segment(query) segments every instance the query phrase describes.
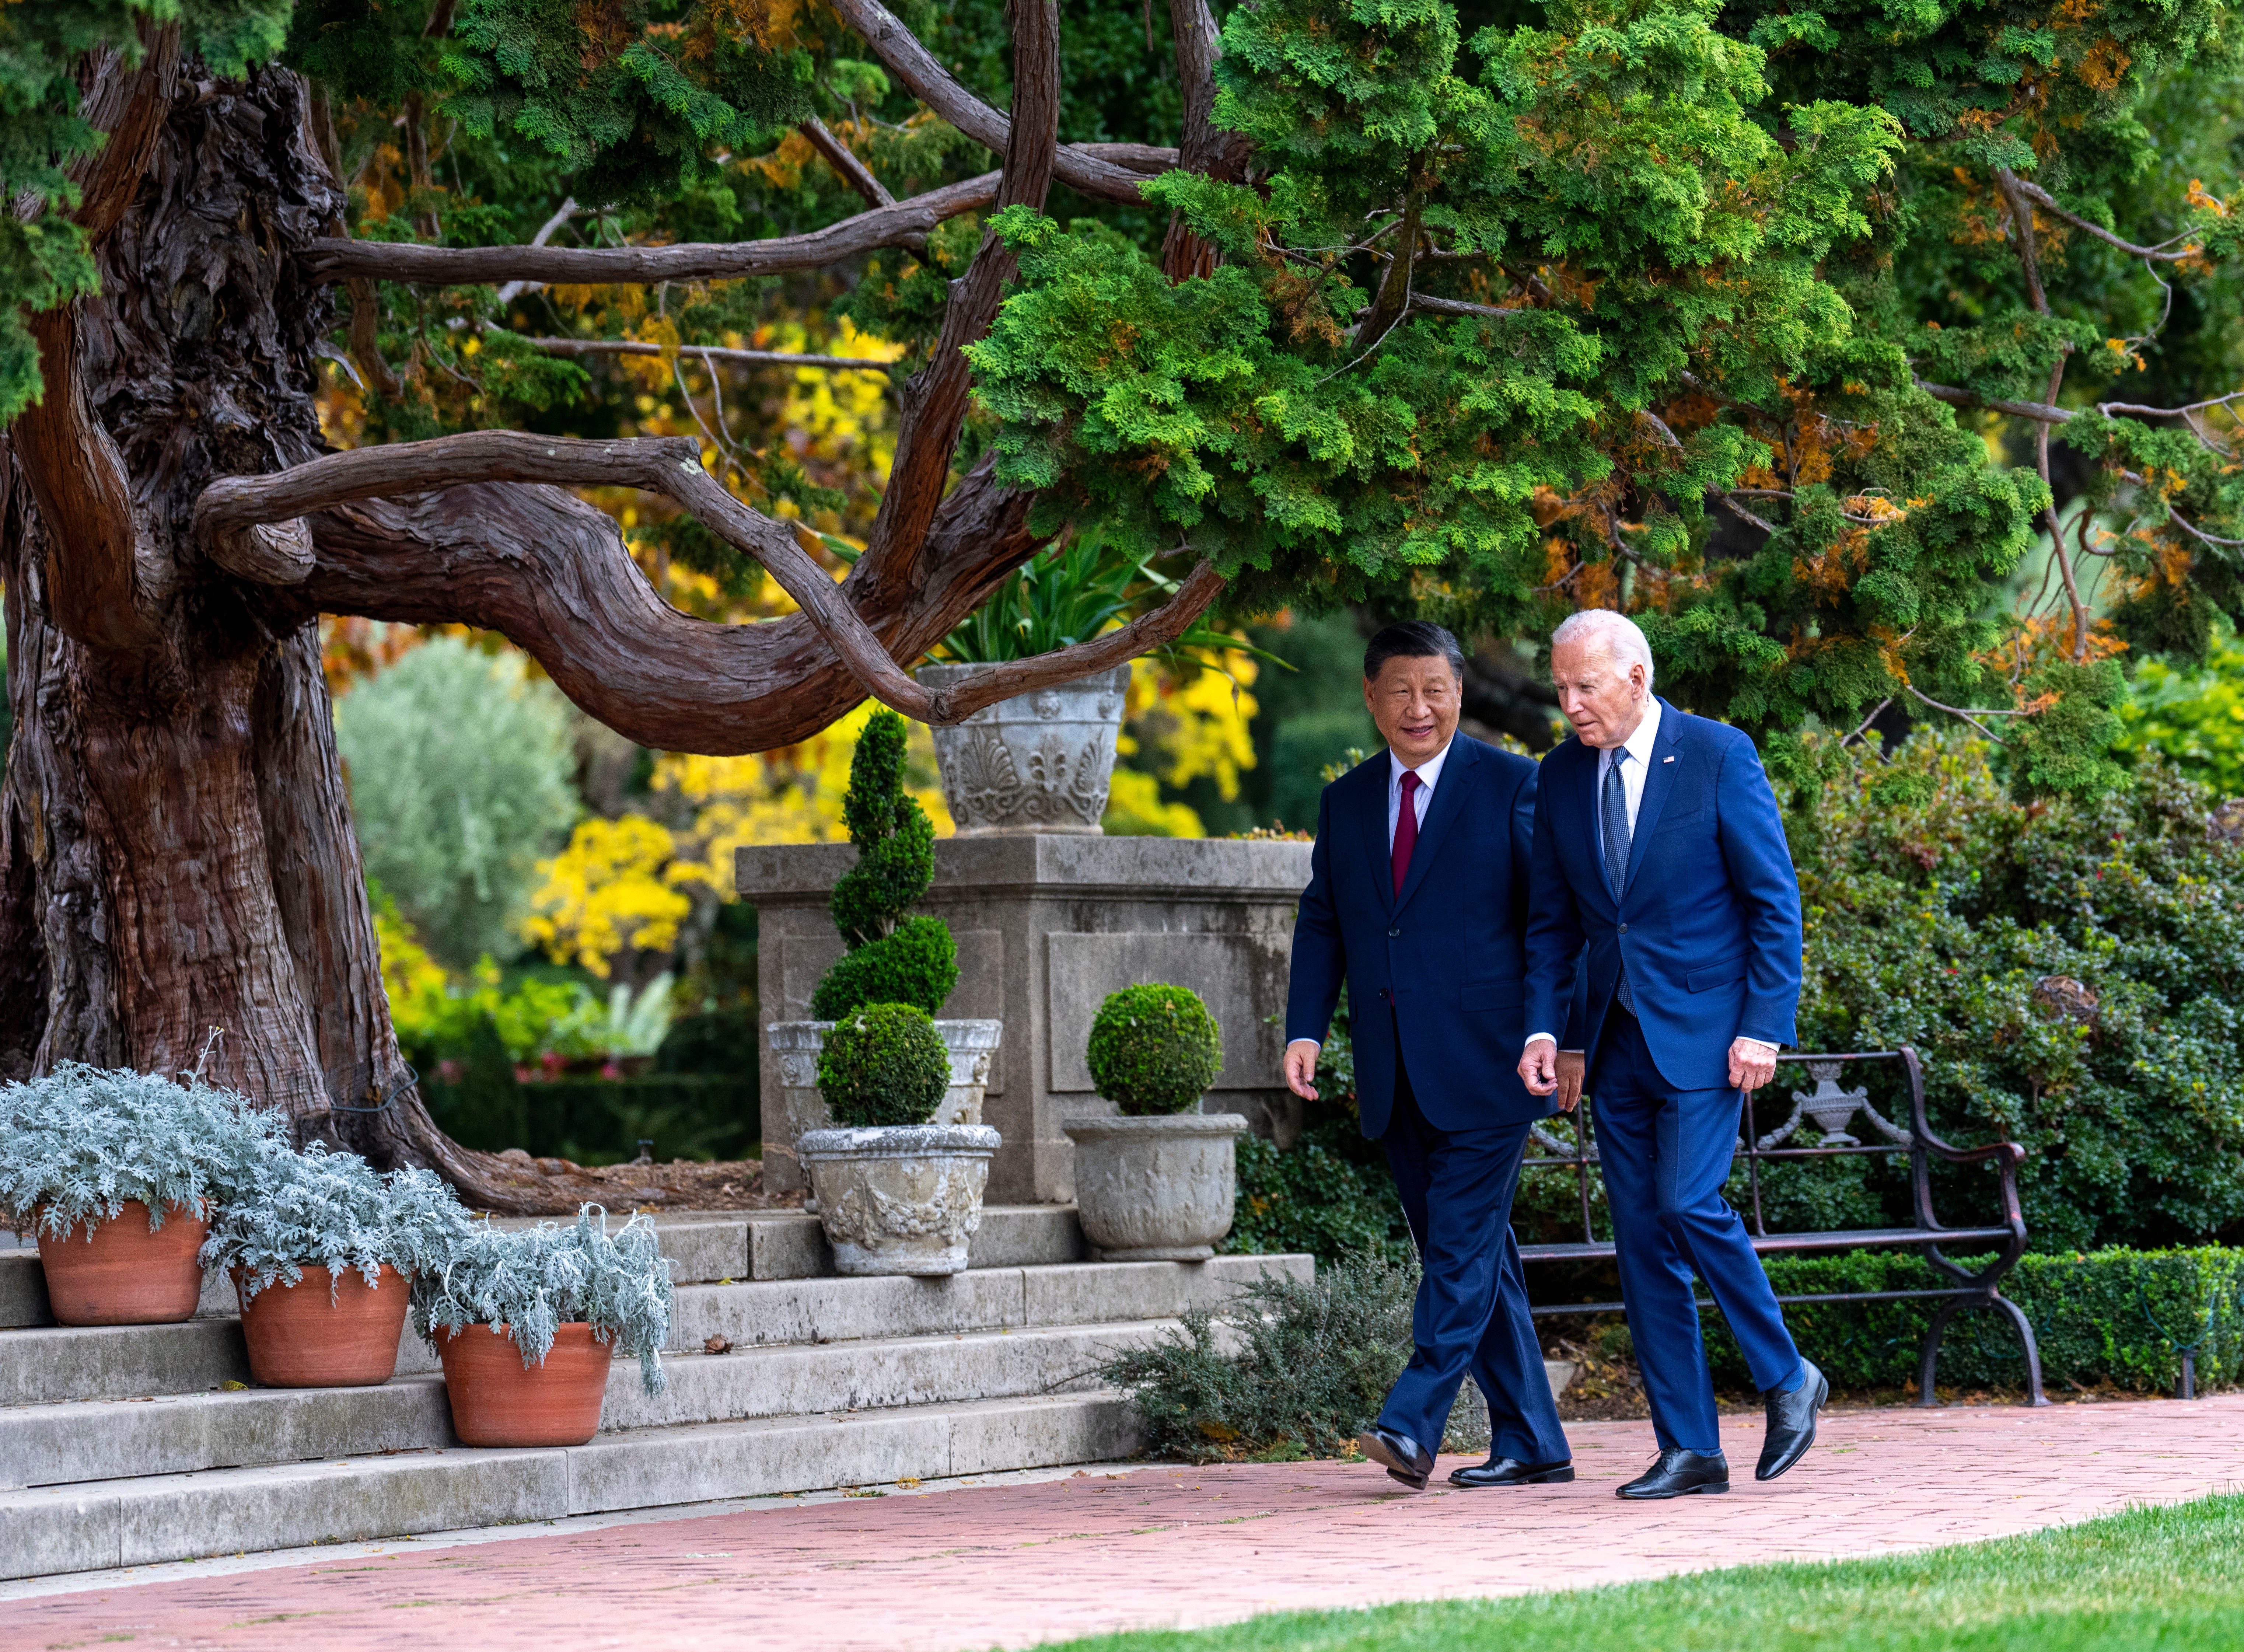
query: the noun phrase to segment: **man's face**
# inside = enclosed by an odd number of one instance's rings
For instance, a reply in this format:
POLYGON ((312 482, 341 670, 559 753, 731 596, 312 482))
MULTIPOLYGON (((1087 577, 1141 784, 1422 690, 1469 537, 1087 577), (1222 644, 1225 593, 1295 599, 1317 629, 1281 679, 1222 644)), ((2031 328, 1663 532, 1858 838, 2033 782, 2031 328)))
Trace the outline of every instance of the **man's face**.
POLYGON ((1642 664, 1621 665, 1601 642, 1576 640, 1554 647, 1551 674, 1562 711, 1585 744, 1606 749, 1622 745, 1641 722, 1649 695, 1642 664))
POLYGON ((1461 680, 1446 659, 1435 655, 1418 657, 1391 657, 1382 663, 1378 676, 1364 680, 1365 702, 1383 739, 1406 768, 1415 768, 1443 751, 1456 734, 1461 713, 1461 680))

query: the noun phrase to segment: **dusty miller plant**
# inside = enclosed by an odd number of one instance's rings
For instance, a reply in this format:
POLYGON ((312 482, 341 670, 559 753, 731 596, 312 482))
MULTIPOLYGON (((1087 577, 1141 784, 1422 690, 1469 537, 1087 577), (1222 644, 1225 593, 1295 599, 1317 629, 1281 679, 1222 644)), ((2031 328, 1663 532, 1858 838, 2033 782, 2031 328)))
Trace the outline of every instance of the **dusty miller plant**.
POLYGON ((0 1087, 0 1211, 43 1235, 62 1236, 84 1225, 90 1242, 93 1223, 118 1217, 128 1201, 147 1206, 151 1232, 159 1229, 175 1206, 198 1212, 232 1197, 262 1154, 280 1141, 287 1121, 235 1093, 206 1084, 191 1074, 184 1083, 157 1075, 64 1062, 43 1078, 0 1087))
POLYGON ((369 1288, 378 1286, 382 1264, 410 1276, 438 1269, 476 1226, 450 1189, 429 1170, 407 1168, 384 1177, 355 1154, 330 1151, 319 1142, 301 1154, 276 1141, 267 1145, 235 1193, 220 1208, 200 1255, 204 1264, 240 1270, 240 1291, 245 1301, 276 1283, 297 1285, 307 1265, 328 1269, 332 1300, 348 1271, 357 1271, 369 1288))
POLYGON ((658 1355, 666 1337, 673 1303, 669 1263, 660 1254, 657 1232, 649 1218, 636 1215, 611 1236, 605 1209, 588 1204, 570 1229, 548 1222, 524 1230, 472 1225, 454 1245, 443 1265, 414 1276, 412 1317, 415 1331, 436 1344, 438 1333, 483 1324, 508 1327, 527 1368, 543 1364, 563 1323, 589 1322, 597 1338, 639 1358, 644 1390, 656 1395, 667 1386, 658 1355))

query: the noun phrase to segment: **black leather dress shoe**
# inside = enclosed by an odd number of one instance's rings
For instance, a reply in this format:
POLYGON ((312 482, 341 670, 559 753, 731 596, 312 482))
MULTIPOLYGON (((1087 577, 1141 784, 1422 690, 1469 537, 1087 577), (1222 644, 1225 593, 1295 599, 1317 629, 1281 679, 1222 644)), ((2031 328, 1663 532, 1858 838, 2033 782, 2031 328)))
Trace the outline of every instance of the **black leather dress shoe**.
POLYGON ((1731 1487, 1726 1459, 1721 1453, 1704 1454, 1677 1449, 1663 1451, 1655 1465, 1643 1475, 1617 1489, 1618 1497, 1633 1500, 1665 1500, 1684 1495, 1726 1493, 1731 1487))
POLYGON ((1803 1358, 1804 1380, 1788 1394, 1771 1390, 1765 1395, 1767 1424, 1764 1444, 1756 1469, 1757 1481, 1774 1480, 1792 1467, 1815 1442, 1818 1413, 1829 1395, 1828 1381, 1819 1369, 1803 1358))
POLYGON ((1409 1437, 1375 1426, 1357 1436, 1357 1444, 1365 1457, 1382 1466, 1391 1478, 1414 1490, 1424 1490, 1435 1465, 1433 1457, 1409 1437))
POLYGON ((1571 1482, 1575 1477, 1570 1461, 1528 1465, 1507 1457, 1492 1455, 1484 1465, 1459 1467, 1447 1477, 1451 1484, 1466 1488, 1571 1482))

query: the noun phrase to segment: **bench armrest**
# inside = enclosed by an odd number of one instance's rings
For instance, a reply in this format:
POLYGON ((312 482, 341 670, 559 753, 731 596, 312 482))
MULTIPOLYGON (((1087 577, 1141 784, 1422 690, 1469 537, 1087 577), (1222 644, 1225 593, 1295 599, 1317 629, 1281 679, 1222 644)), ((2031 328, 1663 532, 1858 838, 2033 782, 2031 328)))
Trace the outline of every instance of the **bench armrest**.
POLYGON ((2011 1142, 1997 1142, 1970 1148, 1956 1148, 1932 1135, 1927 1131, 1923 1137, 1928 1149, 1947 1162, 1956 1164, 1977 1163, 1996 1159, 2006 1159, 2012 1167, 2022 1162, 2027 1152, 2022 1145, 2011 1142))

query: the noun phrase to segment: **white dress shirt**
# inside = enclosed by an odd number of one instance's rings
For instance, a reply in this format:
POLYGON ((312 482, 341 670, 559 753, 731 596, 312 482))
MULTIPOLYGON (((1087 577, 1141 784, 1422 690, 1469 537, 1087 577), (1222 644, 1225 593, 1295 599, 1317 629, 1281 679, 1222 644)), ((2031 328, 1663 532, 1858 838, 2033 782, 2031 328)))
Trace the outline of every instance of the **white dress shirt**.
MULTIPOLYGON (((1632 842, 1635 834, 1651 761, 1656 746, 1661 717, 1661 704, 1656 696, 1649 696, 1646 713, 1634 731, 1618 747, 1600 750, 1594 796, 1602 796, 1605 777, 1625 750, 1629 760, 1619 766, 1632 842)), ((1529 1046, 1539 1039, 1558 1042, 1547 1031, 1531 1033, 1525 1041, 1529 1046)), ((1757 1039, 1745 1039, 1766 1050, 1776 1047, 1757 1039)))
MULTIPOLYGON (((1450 748, 1448 744, 1415 770, 1420 783, 1414 800, 1417 824, 1423 828, 1432 794, 1450 748)), ((1389 848, 1391 855, 1399 818, 1402 794, 1402 776, 1410 771, 1389 748, 1390 770, 1386 809, 1389 848)))

